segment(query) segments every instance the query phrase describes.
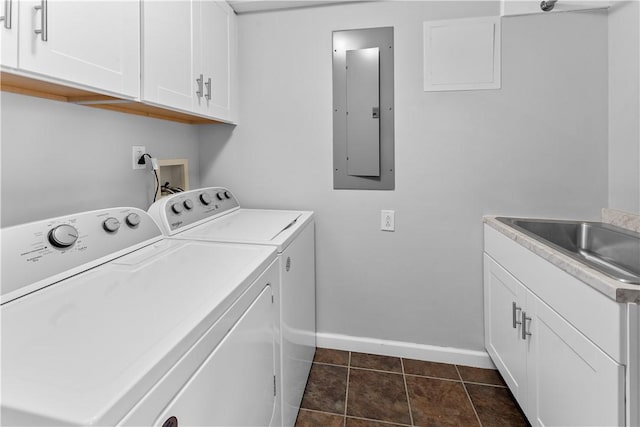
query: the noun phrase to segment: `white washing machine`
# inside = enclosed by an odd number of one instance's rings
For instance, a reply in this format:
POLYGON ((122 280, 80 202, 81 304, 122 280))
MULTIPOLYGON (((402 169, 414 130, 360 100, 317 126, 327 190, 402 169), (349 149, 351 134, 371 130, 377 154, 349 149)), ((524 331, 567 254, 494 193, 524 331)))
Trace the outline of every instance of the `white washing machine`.
POLYGON ((279 294, 280 304, 280 358, 282 421, 282 426, 289 427, 294 425, 306 384, 316 347, 315 300, 315 236, 313 211, 266 210, 241 208, 238 201, 227 188, 211 187, 174 194, 160 200, 150 206, 149 213, 158 223, 164 233, 172 238, 199 241, 233 242, 237 243, 267 245, 277 249, 281 277, 279 294))
POLYGON ((272 291, 278 286, 279 274, 275 248, 256 245, 238 245, 165 239, 154 221, 146 212, 133 208, 113 208, 77 214, 2 229, 2 296, 0 312, 2 330, 0 415, 4 425, 82 426, 86 425, 177 426, 229 426, 268 425, 280 417, 275 395, 278 308, 272 291))

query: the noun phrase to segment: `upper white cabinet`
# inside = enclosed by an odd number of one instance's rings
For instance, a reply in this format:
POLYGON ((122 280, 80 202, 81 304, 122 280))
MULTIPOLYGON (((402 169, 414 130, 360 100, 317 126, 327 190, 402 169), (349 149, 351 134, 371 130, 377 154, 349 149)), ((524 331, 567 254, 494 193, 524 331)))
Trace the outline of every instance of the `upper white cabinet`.
POLYGON ((181 0, 173 1, 150 1, 142 2, 143 28, 143 75, 142 100, 158 105, 169 106, 180 110, 191 111, 196 99, 196 85, 193 58, 197 39, 192 36, 192 18, 195 2, 181 0))
POLYGON ((233 11, 226 2, 209 0, 194 0, 190 1, 143 1, 143 101, 168 108, 184 111, 232 123, 236 121, 235 110, 236 82, 235 69, 237 49, 236 44, 236 19, 233 11))
POLYGON ((609 1, 591 0, 563 0, 553 4, 551 9, 546 11, 542 10, 540 0, 501 0, 501 16, 514 16, 532 14, 538 14, 562 12, 586 10, 609 8, 612 3, 609 1))
MULTIPOLYGON (((92 88, 126 97, 139 98, 140 76, 139 70, 140 46, 140 5, 138 1, 132 0, 111 1, 107 0, 85 0, 79 1, 57 0, 43 0, 39 1, 25 0, 13 1, 13 10, 19 5, 19 56, 18 69, 92 88)), ((5 63, 3 51, 3 65, 10 65, 5 63)))
POLYGON ((1 50, 1 61, 2 65, 13 68, 18 67, 18 45, 17 18, 18 14, 17 11, 18 7, 17 0, 3 0, 0 6, 0 19, 2 20, 0 23, 1 50))

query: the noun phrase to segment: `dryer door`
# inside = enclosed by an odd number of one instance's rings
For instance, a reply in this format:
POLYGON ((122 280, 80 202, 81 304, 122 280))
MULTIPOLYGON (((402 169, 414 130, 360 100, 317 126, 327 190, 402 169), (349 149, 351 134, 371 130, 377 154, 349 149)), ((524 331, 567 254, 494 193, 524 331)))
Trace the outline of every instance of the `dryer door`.
POLYGON ((267 286, 229 332, 222 342, 218 345, 189 381, 169 404, 153 425, 157 426, 269 426, 275 408, 274 343, 272 290, 271 286, 267 286))

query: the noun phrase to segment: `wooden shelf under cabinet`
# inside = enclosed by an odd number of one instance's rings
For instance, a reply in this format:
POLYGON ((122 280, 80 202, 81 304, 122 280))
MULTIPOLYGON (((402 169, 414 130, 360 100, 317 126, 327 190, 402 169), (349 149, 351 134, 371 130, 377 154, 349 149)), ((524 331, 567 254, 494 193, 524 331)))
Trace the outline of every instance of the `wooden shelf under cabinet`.
POLYGON ((2 91, 66 102, 125 113, 189 124, 210 124, 221 123, 214 120, 153 106, 137 101, 118 98, 68 86, 35 79, 2 71, 0 75, 0 87, 2 91))

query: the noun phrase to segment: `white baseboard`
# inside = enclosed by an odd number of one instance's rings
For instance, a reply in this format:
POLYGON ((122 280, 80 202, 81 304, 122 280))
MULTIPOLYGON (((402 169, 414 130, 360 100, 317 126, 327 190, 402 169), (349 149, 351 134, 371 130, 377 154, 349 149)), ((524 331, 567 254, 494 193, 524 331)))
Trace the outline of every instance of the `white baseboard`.
POLYGON ((318 347, 341 350, 375 354, 436 362, 491 369, 496 369, 487 352, 462 349, 451 347, 444 347, 404 342, 326 333, 316 333, 316 342, 318 347))

